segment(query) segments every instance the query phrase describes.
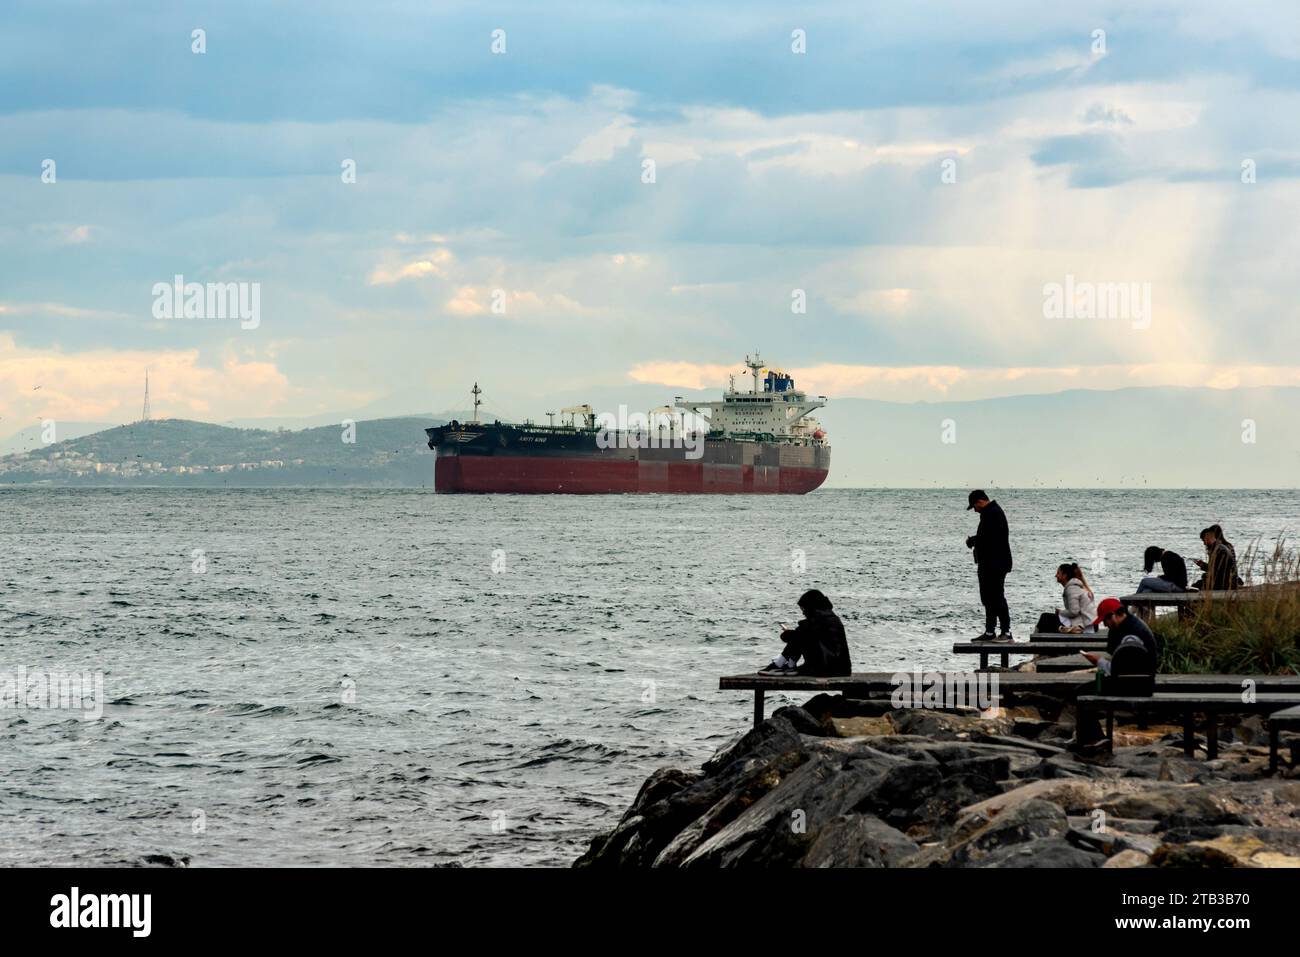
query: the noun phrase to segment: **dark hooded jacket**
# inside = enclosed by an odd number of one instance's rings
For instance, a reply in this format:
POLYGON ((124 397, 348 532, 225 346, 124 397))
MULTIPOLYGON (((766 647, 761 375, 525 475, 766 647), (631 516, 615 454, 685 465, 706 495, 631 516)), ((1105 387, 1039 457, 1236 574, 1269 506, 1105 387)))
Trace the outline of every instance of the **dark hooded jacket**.
POLYGON ((844 627, 839 617, 832 610, 818 610, 801 619, 796 628, 782 632, 782 639, 803 657, 801 673, 818 676, 844 676, 851 673, 851 662, 844 627))
POLYGON ((1009 541, 1009 528, 1005 514, 996 501, 992 501, 979 512, 980 518, 977 533, 967 541, 973 547, 975 560, 982 573, 1004 573, 1012 571, 1012 557, 1009 541))

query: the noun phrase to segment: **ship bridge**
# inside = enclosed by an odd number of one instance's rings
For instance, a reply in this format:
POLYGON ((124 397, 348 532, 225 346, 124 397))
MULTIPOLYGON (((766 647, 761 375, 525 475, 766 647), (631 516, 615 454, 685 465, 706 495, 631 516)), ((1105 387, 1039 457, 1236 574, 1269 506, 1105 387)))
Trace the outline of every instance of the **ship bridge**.
POLYGON ((675 407, 708 418, 711 433, 721 433, 729 437, 793 442, 801 444, 823 444, 825 435, 816 420, 808 417, 811 412, 826 405, 825 396, 811 397, 796 388, 792 377, 777 369, 766 368, 756 353, 752 361, 747 355, 745 363, 753 375, 752 388, 747 392, 736 389, 734 374, 722 401, 698 402, 676 398, 675 407))

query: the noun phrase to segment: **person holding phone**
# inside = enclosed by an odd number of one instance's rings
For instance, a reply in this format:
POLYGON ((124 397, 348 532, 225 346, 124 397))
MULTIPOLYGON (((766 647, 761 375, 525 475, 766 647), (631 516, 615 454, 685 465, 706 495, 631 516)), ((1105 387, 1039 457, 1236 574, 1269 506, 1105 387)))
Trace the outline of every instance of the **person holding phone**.
POLYGON ((966 546, 972 550, 977 570, 980 599, 985 611, 985 628, 975 641, 1010 642, 1014 640, 1011 629, 1009 610, 1005 594, 1005 579, 1014 566, 1009 540, 1009 528, 1006 516, 1001 507, 983 490, 972 490, 968 495, 968 510, 974 510, 981 516, 976 534, 966 538, 966 546), (994 630, 999 624, 1001 631, 996 634, 994 630))
POLYGON ((1194 563, 1205 573, 1193 587, 1202 590, 1225 590, 1241 587, 1242 581, 1238 575, 1235 549, 1223 536, 1221 527, 1217 524, 1204 529, 1200 535, 1206 550, 1207 559, 1193 559, 1194 563))
POLYGON ((851 662, 843 622, 834 612, 832 602, 819 590, 813 589, 803 593, 797 603, 804 616, 793 630, 782 625, 781 637, 785 644, 782 652, 758 673, 824 676, 843 676, 851 673, 851 662), (804 665, 798 666, 801 658, 804 665))

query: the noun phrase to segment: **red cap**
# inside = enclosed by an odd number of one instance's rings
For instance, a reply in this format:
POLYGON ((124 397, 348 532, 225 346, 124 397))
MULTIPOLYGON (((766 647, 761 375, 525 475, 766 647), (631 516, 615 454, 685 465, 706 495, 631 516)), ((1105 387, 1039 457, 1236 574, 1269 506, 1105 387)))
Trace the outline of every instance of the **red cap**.
POLYGON ((1106 616, 1115 612, 1122 610, 1123 606, 1121 601, 1117 598, 1113 597, 1107 597, 1100 602, 1098 606, 1098 616, 1093 623, 1094 626, 1100 624, 1106 616))

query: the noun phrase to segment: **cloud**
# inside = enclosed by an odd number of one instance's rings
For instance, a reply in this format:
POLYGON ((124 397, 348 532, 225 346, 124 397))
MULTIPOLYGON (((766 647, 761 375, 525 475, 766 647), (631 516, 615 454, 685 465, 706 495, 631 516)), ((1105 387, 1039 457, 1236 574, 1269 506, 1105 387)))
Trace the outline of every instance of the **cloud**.
POLYGON ((272 362, 228 354, 213 363, 202 362, 198 350, 91 350, 71 354, 58 351, 19 348, 12 335, 0 333, 0 415, 8 426, 19 429, 23 424, 47 418, 56 420, 133 421, 139 417, 145 369, 149 369, 151 406, 155 417, 226 418, 236 416, 252 417, 274 413, 292 394, 287 378, 272 362))
POLYGON ((1125 111, 1117 107, 1100 103, 1092 103, 1083 116, 1083 122, 1089 124, 1114 125, 1132 125, 1135 121, 1125 111))
POLYGON ((451 315, 462 316, 472 316, 486 313, 489 309, 482 300, 482 295, 479 290, 471 286, 465 286, 457 289, 452 299, 448 300, 444 307, 451 315))
POLYGON ((653 361, 636 364, 627 374, 634 382, 693 389, 716 388, 726 384, 729 375, 743 373, 747 370, 739 363, 732 365, 708 364, 680 361, 653 361))
POLYGON ((405 280, 432 277, 445 278, 448 274, 448 268, 455 258, 446 247, 439 247, 419 259, 396 265, 383 265, 375 267, 369 275, 367 281, 371 285, 391 285, 405 280))

